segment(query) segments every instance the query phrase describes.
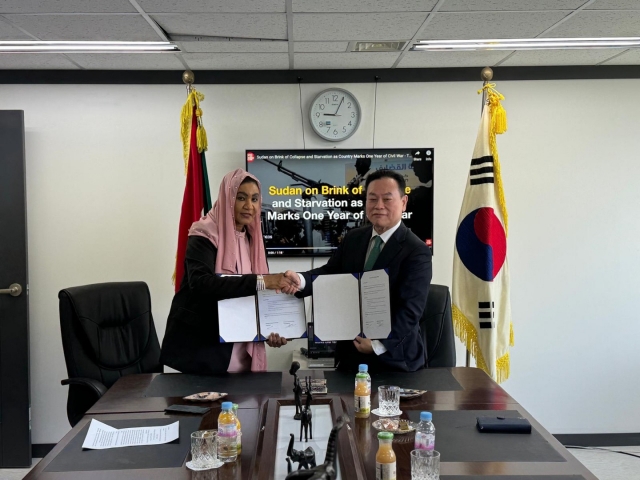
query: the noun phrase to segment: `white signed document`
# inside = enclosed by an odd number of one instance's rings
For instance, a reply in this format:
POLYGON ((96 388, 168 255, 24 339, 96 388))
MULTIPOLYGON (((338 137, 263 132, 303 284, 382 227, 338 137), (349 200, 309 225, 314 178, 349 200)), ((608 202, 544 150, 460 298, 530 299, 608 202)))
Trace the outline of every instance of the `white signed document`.
POLYGON ((92 418, 88 433, 82 446, 83 449, 104 449, 133 446, 154 445, 168 443, 179 438, 179 421, 165 426, 129 428, 119 429, 112 427, 92 418))

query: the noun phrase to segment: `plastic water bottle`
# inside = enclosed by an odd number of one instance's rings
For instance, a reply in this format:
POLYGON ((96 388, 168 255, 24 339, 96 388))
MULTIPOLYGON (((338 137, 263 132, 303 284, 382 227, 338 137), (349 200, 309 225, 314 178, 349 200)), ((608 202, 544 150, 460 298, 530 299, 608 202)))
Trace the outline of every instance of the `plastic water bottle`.
POLYGON ((360 364, 358 373, 355 380, 354 401, 354 416, 357 418, 367 418, 370 416, 371 398, 371 378, 368 372, 368 365, 364 364, 360 364))
POLYGON ((420 421, 416 427, 414 448, 424 450, 433 451, 435 446, 435 427, 432 422, 432 412, 421 412, 420 417, 420 421))
POLYGON ((231 462, 235 462, 237 458, 237 419, 232 410, 233 406, 232 402, 223 402, 221 406, 222 410, 218 418, 218 456, 221 461, 226 463, 231 462))

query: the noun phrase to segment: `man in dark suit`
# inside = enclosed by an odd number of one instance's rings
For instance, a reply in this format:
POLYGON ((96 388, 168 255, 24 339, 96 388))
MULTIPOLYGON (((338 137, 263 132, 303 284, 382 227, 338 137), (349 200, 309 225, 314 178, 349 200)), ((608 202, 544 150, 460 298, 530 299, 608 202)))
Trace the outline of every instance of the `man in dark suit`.
POLYGON ((420 334, 419 325, 426 303, 432 272, 430 249, 403 224, 401 219, 407 203, 404 178, 395 172, 388 170, 379 170, 369 175, 366 182, 366 213, 371 225, 353 229, 346 236, 326 265, 300 274, 290 271, 284 275, 293 282, 299 282, 297 295, 303 297, 311 294, 312 275, 359 272, 386 268, 389 275, 392 330, 390 338, 383 340, 372 340, 358 336, 352 341, 338 342, 336 357, 339 369, 356 370, 359 363, 367 363, 371 371, 415 371, 425 366, 425 346, 420 334))

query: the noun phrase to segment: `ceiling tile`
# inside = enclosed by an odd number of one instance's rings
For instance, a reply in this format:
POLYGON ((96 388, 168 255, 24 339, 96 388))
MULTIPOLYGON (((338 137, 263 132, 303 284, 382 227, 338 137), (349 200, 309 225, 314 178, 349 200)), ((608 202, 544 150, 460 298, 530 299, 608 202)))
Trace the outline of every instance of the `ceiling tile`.
POLYGON ((398 57, 399 53, 391 52, 383 52, 375 53, 368 52, 364 53, 296 53, 294 56, 294 69, 362 69, 385 68, 390 68, 398 57))
POLYGON ((558 50, 536 51, 518 51, 500 66, 546 66, 569 65, 595 65, 625 50, 623 49, 586 49, 584 50, 558 50))
POLYGON ((293 22, 294 32, 293 37, 295 41, 309 41, 364 40, 406 40, 413 37, 426 18, 427 14, 404 13, 337 14, 294 14, 293 22))
POLYGON ((537 35, 566 16, 570 11, 556 11, 552 12, 509 12, 455 13, 437 13, 420 35, 420 39, 470 39, 493 38, 529 38, 537 35))
POLYGON ((159 36, 145 20, 142 16, 136 15, 6 15, 11 21, 42 40, 117 40, 140 41, 160 41, 159 36))
POLYGON ((284 53, 288 52, 288 41, 188 41, 178 42, 183 51, 191 53, 212 52, 225 53, 284 53))
POLYGON ((137 0, 139 5, 148 13, 246 13, 263 13, 267 12, 276 13, 283 13, 286 11, 285 4, 285 0, 218 0, 214 1, 208 0, 137 0))
POLYGON ((588 11, 583 10, 545 35, 545 37, 591 37, 638 36, 639 32, 640 18, 640 10, 636 11, 598 11, 594 10, 588 11))
POLYGON ((7 13, 136 13, 135 9, 128 0, 66 0, 62 1, 58 0, 5 0, 0 3, 0 14, 7 13))
POLYGON ((588 0, 492 0, 446 0, 438 12, 467 11, 537 11, 560 10, 572 10, 578 8, 588 0))
POLYGON ((289 63, 288 54, 284 53, 265 53, 261 54, 255 53, 198 53, 188 54, 182 56, 187 62, 192 70, 280 70, 289 68, 289 63))
POLYGON ((111 70, 184 70, 184 67, 175 54, 163 53, 155 54, 69 54, 69 57, 86 69, 111 70))
POLYGON ((286 14, 280 14, 162 14, 153 15, 154 20, 172 35, 199 35, 262 39, 287 39, 286 14))
POLYGON ((588 10, 608 9, 615 10, 621 10, 628 9, 626 10, 640 9, 640 2, 637 0, 598 0, 586 8, 588 10))
POLYGON ((11 69, 77 69, 76 66, 62 55, 54 54, 12 54, 0 53, 0 70, 11 69))
POLYGON ((294 52, 320 53, 325 52, 346 52, 349 42, 344 41, 342 42, 294 42, 294 52))
POLYGON ((430 12, 437 2, 437 0, 413 0, 393 1, 367 0, 350 1, 338 0, 293 0, 292 8, 294 12, 308 12, 319 13, 342 12, 399 12, 403 11, 422 12, 430 12))
POLYGON ((0 18, 0 40, 33 40, 33 38, 27 35, 7 22, 3 21, 1 16, 0 18))
POLYGON ((623 54, 611 60, 604 63, 603 65, 640 65, 640 50, 636 49, 631 49, 623 54))
POLYGON ((469 52, 421 52, 409 51, 402 59, 398 65, 398 68, 436 68, 459 67, 476 67, 480 68, 494 65, 509 54, 510 52, 485 51, 469 52))

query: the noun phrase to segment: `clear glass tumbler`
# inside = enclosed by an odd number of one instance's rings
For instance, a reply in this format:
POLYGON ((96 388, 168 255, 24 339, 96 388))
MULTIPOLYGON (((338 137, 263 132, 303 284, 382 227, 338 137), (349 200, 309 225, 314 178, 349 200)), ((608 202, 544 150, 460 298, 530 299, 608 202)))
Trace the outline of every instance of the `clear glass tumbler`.
POLYGON ((439 480, 440 468, 440 453, 436 451, 422 450, 414 450, 410 452, 411 462, 411 480, 439 480))
POLYGON ((187 463, 187 467, 193 470, 205 470, 222 466, 224 464, 218 459, 217 440, 218 430, 202 430, 191 433, 191 448, 192 460, 187 463))
POLYGON ((378 394, 379 408, 378 410, 381 415, 399 415, 400 411, 399 405, 400 401, 400 390, 398 386, 393 386, 383 385, 378 387, 378 394))

